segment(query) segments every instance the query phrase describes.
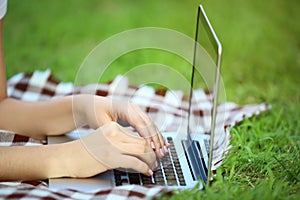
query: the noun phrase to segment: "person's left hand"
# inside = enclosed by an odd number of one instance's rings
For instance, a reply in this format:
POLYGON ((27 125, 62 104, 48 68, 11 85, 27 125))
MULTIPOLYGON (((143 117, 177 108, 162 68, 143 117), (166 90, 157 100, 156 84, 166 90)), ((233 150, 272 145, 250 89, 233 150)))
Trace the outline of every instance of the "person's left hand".
POLYGON ((84 122, 90 126, 91 128, 96 129, 108 122, 113 121, 117 122, 121 120, 127 123, 137 130, 140 136, 146 139, 151 146, 155 151, 157 157, 161 158, 168 152, 167 148, 170 146, 165 140, 155 125, 149 117, 142 111, 140 107, 134 104, 128 102, 109 99, 104 97, 89 95, 79 95, 73 99, 73 106, 75 111, 79 110, 81 114, 75 115, 75 119, 81 124, 84 122))

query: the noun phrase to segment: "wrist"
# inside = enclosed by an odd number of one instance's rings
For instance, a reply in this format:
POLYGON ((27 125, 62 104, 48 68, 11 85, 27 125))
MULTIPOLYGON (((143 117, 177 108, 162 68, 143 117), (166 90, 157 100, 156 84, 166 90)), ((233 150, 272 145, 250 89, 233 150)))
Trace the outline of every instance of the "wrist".
POLYGON ((73 145, 69 142, 67 143, 58 144, 46 145, 45 147, 50 149, 50 154, 48 161, 48 167, 49 167, 47 171, 49 172, 47 177, 50 178, 68 177, 72 177, 72 167, 71 169, 72 157, 71 159, 72 149, 73 145))
POLYGON ((74 95, 72 98, 73 115, 74 121, 76 125, 76 128, 87 125, 90 125, 89 121, 89 117, 91 110, 92 112, 91 108, 93 104, 93 95, 88 95, 82 94, 84 95, 74 95))
POLYGON ((90 128, 97 129, 105 123, 105 122, 114 120, 116 118, 110 115, 112 113, 111 108, 112 107, 110 99, 93 95, 79 95, 73 97, 73 102, 74 118, 76 125, 77 128, 81 126, 88 125, 90 128))
POLYGON ((77 178, 83 178, 93 176, 100 173, 107 171, 108 169, 107 167, 98 161, 88 152, 81 139, 79 139, 74 141, 62 144, 64 153, 60 155, 59 161, 60 162, 56 164, 56 167, 61 167, 59 168, 63 171, 58 170, 57 173, 63 176, 77 178))

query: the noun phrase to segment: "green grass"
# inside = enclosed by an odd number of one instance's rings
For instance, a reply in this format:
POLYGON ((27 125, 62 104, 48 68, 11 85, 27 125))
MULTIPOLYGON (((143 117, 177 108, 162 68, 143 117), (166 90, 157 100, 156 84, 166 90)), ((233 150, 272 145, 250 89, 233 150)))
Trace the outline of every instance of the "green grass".
MULTIPOLYGON (((212 186, 203 191, 197 191, 195 190, 182 192, 171 198, 186 199, 196 199, 200 198, 219 199, 299 199, 300 177, 300 160, 299 133, 299 123, 294 117, 292 113, 285 113, 285 109, 279 108, 274 108, 273 110, 261 116, 245 120, 241 125, 237 126, 231 131, 233 138, 232 144, 233 146, 228 157, 223 165, 218 171, 216 179, 212 186)), ((296 115, 299 117, 299 110, 296 115)))
MULTIPOLYGON (((171 28, 193 37, 197 4, 202 2, 211 21, 223 45, 224 53, 222 69, 222 75, 226 88, 227 100, 236 102, 240 104, 266 102, 272 104, 273 109, 259 116, 248 119, 231 130, 232 137, 232 148, 224 164, 219 168, 216 180, 212 186, 204 191, 185 191, 167 198, 180 199, 195 199, 199 198, 220 199, 300 199, 300 121, 300 89, 300 38, 299 10, 300 0, 270 0, 266 2, 258 0, 245 1, 231 0, 176 1, 166 0, 141 1, 135 0, 130 1, 64 0, 41 1, 37 0, 10 0, 8 13, 6 17, 4 37, 5 43, 5 54, 8 78, 19 72, 50 68, 59 79, 65 81, 74 81, 77 72, 83 60, 92 49, 102 41, 119 32, 134 28, 147 26, 171 28)), ((143 52, 134 52, 118 59, 112 65, 128 68, 146 63, 154 62, 166 64, 180 70, 184 62, 180 59, 168 54, 148 50, 143 52)))

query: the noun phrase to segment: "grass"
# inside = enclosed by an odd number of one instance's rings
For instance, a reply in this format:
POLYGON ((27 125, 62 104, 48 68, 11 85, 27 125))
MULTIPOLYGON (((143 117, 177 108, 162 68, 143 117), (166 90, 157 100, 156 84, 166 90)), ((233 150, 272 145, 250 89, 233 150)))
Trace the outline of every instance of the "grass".
MULTIPOLYGON (((229 0, 225 1, 209 0, 203 0, 206 11, 224 47, 224 51, 222 75, 226 88, 227 100, 236 102, 240 104, 266 102, 272 104, 273 109, 259 116, 251 118, 232 128, 231 133, 233 137, 231 150, 224 164, 219 168, 216 180, 212 186, 204 191, 187 190, 172 196, 162 197, 174 199, 196 199, 200 198, 225 199, 299 199, 300 195, 300 111, 299 107, 300 99, 300 52, 300 24, 298 23, 300 2, 296 0, 271 0, 267 2, 257 0, 247 1, 229 0)), ((90 51, 102 41, 119 32, 134 28, 147 26, 171 28, 193 37, 196 12, 196 8, 199 2, 191 0, 183 1, 160 0, 146 1, 131 1, 63 0, 42 1, 36 0, 10 0, 8 13, 6 17, 4 37, 5 43, 5 54, 8 77, 19 72, 50 68, 57 77, 64 81, 73 81, 83 60, 90 51)), ((112 65, 128 68, 146 63, 155 62, 164 64, 179 69, 184 63, 181 59, 168 54, 147 50, 149 51, 134 52, 119 58, 112 65)))
MULTIPOLYGON (((278 114, 278 110, 274 109, 273 110, 259 117, 255 117, 251 119, 247 119, 241 124, 235 127, 231 132, 233 136, 232 147, 231 151, 227 159, 223 165, 218 171, 216 180, 212 186, 204 191, 198 191, 194 190, 182 192, 173 197, 175 199, 196 199, 200 198, 219 199, 299 199, 300 177, 300 168, 299 170, 300 160, 299 135, 296 135, 291 125, 288 121, 290 120, 295 122, 293 114, 285 114, 282 109, 278 114), (281 120, 284 118, 289 120, 281 120)), ((296 131, 299 131, 299 123, 298 123, 296 131)))

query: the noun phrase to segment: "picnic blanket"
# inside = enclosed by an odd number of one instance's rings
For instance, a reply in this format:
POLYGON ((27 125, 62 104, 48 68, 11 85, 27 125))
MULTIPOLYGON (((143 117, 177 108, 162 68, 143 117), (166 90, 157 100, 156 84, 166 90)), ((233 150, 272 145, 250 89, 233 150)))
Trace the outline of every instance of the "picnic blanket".
MULTIPOLYGON (((81 86, 76 86, 72 83, 60 82, 52 75, 50 70, 44 71, 36 71, 32 73, 21 73, 14 76, 8 80, 8 94, 10 97, 26 101, 44 101, 68 95, 79 94, 93 94, 127 101, 129 100, 139 105, 152 119, 158 127, 160 131, 177 131, 183 120, 187 120, 188 102, 181 91, 167 91, 157 90, 148 86, 134 86, 130 85, 126 77, 118 76, 110 82, 98 84, 92 84, 81 86), (115 88, 121 85, 121 88, 115 88), (173 100, 176 96, 176 101, 173 100)), ((46 181, 35 181, 0 182, 0 198, 34 198, 41 199, 45 198, 59 199, 63 198, 78 199, 115 199, 119 198, 128 199, 152 199, 168 191, 165 187, 149 187, 134 185, 115 187, 108 190, 99 190, 91 192, 81 191, 68 189, 60 190, 52 190, 47 187, 46 181)), ((224 102, 218 106, 214 154, 212 170, 216 170, 221 165, 230 146, 230 128, 245 119, 258 114, 269 109, 266 103, 239 106, 231 102, 224 102)), ((194 111, 196 120, 202 123, 200 127, 192 127, 193 130, 205 134, 210 134, 210 111, 212 106, 211 93, 200 89, 196 93, 198 96, 197 101, 192 101, 193 104, 202 105, 194 111)), ((4 146, 25 145, 23 146, 38 145, 45 145, 47 141, 40 141, 6 131, 0 129, 0 145, 4 146)))

